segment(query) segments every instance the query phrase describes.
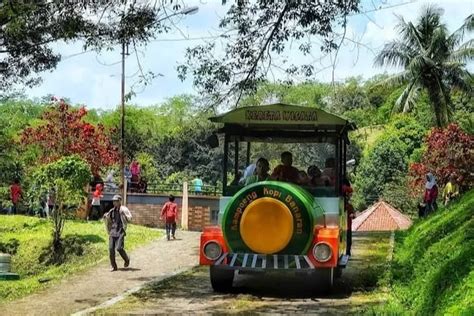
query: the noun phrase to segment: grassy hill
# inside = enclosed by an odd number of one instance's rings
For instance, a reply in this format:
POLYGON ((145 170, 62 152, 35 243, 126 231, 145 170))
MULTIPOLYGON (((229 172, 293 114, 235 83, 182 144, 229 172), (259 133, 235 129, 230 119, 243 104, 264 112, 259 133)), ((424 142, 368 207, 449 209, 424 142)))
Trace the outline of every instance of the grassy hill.
POLYGON ((446 208, 441 209, 427 219, 418 222, 408 231, 397 235, 393 261, 390 268, 391 298, 387 304, 373 311, 376 314, 402 314, 425 315, 474 315, 474 190, 472 190, 446 208))
MULTIPOLYGON (((108 239, 103 222, 89 222, 70 220, 66 222, 64 229, 64 243, 66 250, 65 264, 59 265, 49 265, 44 262, 49 253, 49 247, 52 237, 52 224, 49 220, 23 216, 10 216, 0 215, 0 252, 6 252, 14 254, 12 258, 13 271, 21 275, 20 281, 0 281, 0 302, 21 297, 36 291, 73 273, 84 270, 94 265, 108 257, 108 239), (44 283, 45 279, 50 281, 44 283)), ((127 230, 126 249, 130 250, 150 241, 162 235, 159 231, 136 225, 130 225, 127 230)))

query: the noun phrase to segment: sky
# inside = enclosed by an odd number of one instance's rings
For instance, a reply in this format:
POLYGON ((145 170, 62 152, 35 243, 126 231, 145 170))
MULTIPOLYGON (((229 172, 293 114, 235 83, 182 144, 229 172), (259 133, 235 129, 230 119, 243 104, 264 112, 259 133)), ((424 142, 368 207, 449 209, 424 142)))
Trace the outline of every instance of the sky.
MULTIPOLYGON (((177 28, 166 34, 161 34, 137 54, 144 72, 151 71, 158 75, 148 86, 138 86, 138 71, 137 56, 131 53, 126 60, 126 92, 133 84, 137 94, 128 102, 141 106, 148 106, 158 104, 176 95, 197 93, 192 84, 192 78, 182 81, 178 79, 176 69, 179 63, 184 62, 185 48, 209 41, 213 41, 212 37, 220 33, 217 25, 229 6, 223 6, 221 0, 185 0, 187 6, 199 6, 199 11, 192 15, 183 16, 173 20, 177 28)), ((360 76, 366 79, 376 74, 397 72, 401 69, 373 67, 374 53, 381 49, 385 43, 397 37, 395 26, 397 22, 396 14, 402 16, 408 21, 415 21, 423 6, 430 4, 436 4, 444 10, 444 20, 451 32, 457 29, 468 15, 474 11, 474 0, 438 0, 434 1, 410 0, 362 0, 361 13, 349 16, 345 42, 338 53, 334 75, 335 81, 342 81, 351 76, 360 76), (357 45, 353 42, 362 43, 357 45)), ((95 109, 113 109, 120 103, 121 79, 120 46, 111 52, 99 53, 83 51, 82 44, 78 43, 58 43, 52 46, 55 51, 60 52, 63 57, 57 68, 50 72, 42 73, 43 82, 39 86, 23 91, 29 97, 41 97, 49 94, 70 99, 73 104, 82 104, 95 109)), ((333 76, 331 63, 334 54, 325 57, 316 44, 310 57, 305 57, 297 51, 297 45, 293 45, 283 53, 288 55, 291 61, 297 63, 312 61, 318 73, 311 79, 323 82, 330 82, 333 76)), ((318 38, 314 38, 314 42, 318 43, 318 38)), ((277 79, 283 76, 276 74, 277 79)))

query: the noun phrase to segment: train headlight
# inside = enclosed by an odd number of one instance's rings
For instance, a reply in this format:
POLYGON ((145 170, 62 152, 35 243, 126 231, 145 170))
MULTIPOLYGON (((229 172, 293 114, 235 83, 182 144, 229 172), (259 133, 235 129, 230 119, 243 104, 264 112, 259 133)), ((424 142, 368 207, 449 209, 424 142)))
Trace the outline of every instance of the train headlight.
POLYGON ((222 253, 222 248, 217 242, 213 241, 210 241, 206 243, 203 248, 203 252, 205 257, 210 260, 215 260, 219 258, 222 253))
POLYGON ((317 244, 316 244, 313 249, 313 255, 316 260, 320 262, 326 262, 330 260, 332 256, 332 249, 327 243, 321 242, 317 244))

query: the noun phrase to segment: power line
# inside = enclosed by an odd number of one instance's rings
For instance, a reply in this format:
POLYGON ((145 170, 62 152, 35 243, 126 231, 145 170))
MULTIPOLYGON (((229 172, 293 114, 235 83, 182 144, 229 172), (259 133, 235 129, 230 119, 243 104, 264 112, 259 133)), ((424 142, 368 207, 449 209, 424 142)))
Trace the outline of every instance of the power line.
POLYGON ((412 4, 418 1, 419 0, 412 0, 405 2, 401 3, 378 8, 356 13, 350 14, 347 16, 349 17, 353 16, 362 15, 369 13, 380 11, 397 7, 399 7, 407 5, 412 4))

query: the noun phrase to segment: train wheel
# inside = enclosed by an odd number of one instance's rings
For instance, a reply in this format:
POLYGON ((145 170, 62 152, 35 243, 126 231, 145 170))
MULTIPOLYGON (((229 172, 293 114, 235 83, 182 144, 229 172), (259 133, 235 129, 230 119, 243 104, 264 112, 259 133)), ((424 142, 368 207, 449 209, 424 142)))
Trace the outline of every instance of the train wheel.
POLYGON ((231 291, 234 278, 235 270, 224 269, 220 267, 211 265, 210 268, 210 279, 213 290, 217 292, 221 292, 226 293, 231 291))

